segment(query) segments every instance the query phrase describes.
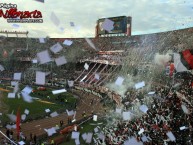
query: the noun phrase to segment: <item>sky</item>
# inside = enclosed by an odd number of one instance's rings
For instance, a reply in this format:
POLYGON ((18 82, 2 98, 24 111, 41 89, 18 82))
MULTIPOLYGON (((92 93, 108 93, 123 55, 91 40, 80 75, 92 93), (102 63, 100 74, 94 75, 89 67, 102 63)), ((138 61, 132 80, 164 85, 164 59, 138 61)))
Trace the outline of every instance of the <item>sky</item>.
MULTIPOLYGON (((37 10, 41 12, 43 17, 43 23, 20 23, 18 28, 11 26, 15 23, 7 23, 7 20, 1 17, 0 18, 0 26, 1 30, 18 31, 29 31, 28 37, 37 38, 43 38, 47 36, 54 38, 76 38, 95 37, 95 31, 96 21, 100 18, 105 18, 119 16, 132 16, 132 35, 136 35, 154 33, 186 28, 193 27, 193 0, 127 0, 47 0, 43 3, 32 0, 1 0, 0 3, 8 3, 17 4, 17 9, 20 11, 32 11, 37 10), (56 26, 51 20, 51 14, 53 11, 60 21, 59 26, 56 26), (70 26, 70 22, 74 22, 75 27, 70 26), (63 28, 63 31, 60 29, 63 28)), ((14 35, 10 35, 11 37, 15 37, 14 35)), ((4 11, 7 9, 3 9, 4 11)), ((22 35, 19 37, 23 37, 22 35)))

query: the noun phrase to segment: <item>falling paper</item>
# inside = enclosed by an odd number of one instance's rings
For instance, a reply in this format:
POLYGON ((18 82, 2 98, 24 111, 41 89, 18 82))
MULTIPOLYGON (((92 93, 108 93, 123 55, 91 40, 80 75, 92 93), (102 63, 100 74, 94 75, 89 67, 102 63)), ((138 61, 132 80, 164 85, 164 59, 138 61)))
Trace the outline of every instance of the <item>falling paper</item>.
POLYGON ((22 114, 21 117, 22 120, 24 121, 26 118, 26 114, 22 114))
POLYGON ((121 86, 124 80, 124 78, 120 77, 118 77, 115 83, 116 85, 121 86))
POLYGON ((50 112, 50 109, 45 109, 45 112, 48 113, 50 112))
POLYGON ((68 85, 69 87, 73 87, 74 85, 74 81, 68 81, 68 85))
POLYGON ((131 114, 128 110, 128 112, 123 112, 122 116, 123 114, 123 120, 130 120, 131 118, 131 114))
POLYGON ((74 23, 75 22, 70 22, 70 24, 73 28, 75 26, 74 23))
POLYGON ((37 59, 33 59, 32 62, 33 64, 37 64, 38 62, 38 60, 37 59))
POLYGON ((48 134, 48 136, 51 136, 56 133, 56 131, 54 127, 51 128, 46 130, 45 130, 48 134))
POLYGON ((1 64, 0 66, 0 71, 4 71, 5 70, 3 66, 1 64))
POLYGON ((59 66, 66 64, 67 62, 66 58, 63 56, 60 57, 55 59, 56 65, 59 66))
POLYGON ((122 109, 120 109, 116 108, 116 113, 121 114, 122 113, 122 109))
POLYGON ((8 129, 12 129, 12 126, 9 124, 7 124, 6 127, 8 129))
POLYGON ((99 80, 100 77, 99 74, 95 74, 95 79, 99 80))
POLYGON ((145 82, 144 81, 136 84, 135 85, 136 90, 137 89, 141 88, 145 86, 145 82))
POLYGON ((39 42, 41 43, 45 43, 45 39, 43 38, 39 38, 39 42))
POLYGON ((25 145, 25 142, 23 141, 18 142, 19 145, 25 145))
POLYGON ((185 114, 189 114, 189 111, 185 105, 181 105, 181 107, 185 114))
POLYGON ((93 121, 97 121, 97 115, 93 115, 93 121))
POLYGON ((32 97, 28 94, 22 92, 21 95, 22 93, 23 100, 29 103, 33 102, 33 101, 32 97))
POLYGON ((7 115, 11 121, 15 122, 16 120, 16 115, 11 114, 7 114, 7 115))
POLYGON ((17 81, 11 81, 11 86, 15 86, 19 84, 18 83, 17 81))
POLYGON ((98 138, 102 140, 106 139, 105 138, 105 135, 103 133, 99 133, 101 134, 98 134, 98 138))
POLYGON ((13 125, 8 124, 7 126, 6 124, 6 128, 9 129, 16 129, 16 125, 15 124, 13 125))
POLYGON ((56 90, 52 91, 53 94, 56 95, 54 94, 58 94, 66 92, 68 92, 64 89, 59 89, 61 90, 56 90))
POLYGON ((148 95, 152 95, 156 93, 154 92, 149 92, 148 95))
POLYGON ((98 127, 94 128, 94 132, 96 133, 100 130, 97 128, 98 127))
POLYGON ((8 98, 15 98, 15 95, 17 94, 13 93, 8 93, 8 98))
POLYGON ((68 46, 72 45, 73 41, 69 40, 65 40, 63 43, 63 44, 68 46))
POLYGON ((141 105, 139 109, 144 113, 147 113, 148 109, 149 108, 145 105, 141 105))
POLYGON ((30 94, 31 93, 33 89, 31 87, 27 86, 21 91, 27 94, 30 94))
POLYGON ((79 139, 75 139, 75 143, 76 145, 80 145, 80 140, 79 139))
POLYGON ((50 114, 51 117, 55 117, 59 115, 58 114, 57 112, 54 112, 50 114))
POLYGON ((138 135, 142 134, 144 131, 143 127, 141 130, 140 128, 140 132, 139 130, 138 135))
POLYGON ((104 19, 106 20, 102 23, 101 27, 105 30, 111 32, 109 31, 113 30, 114 26, 113 27, 114 23, 114 22, 108 19, 104 19))
POLYGON ((91 143, 92 142, 92 138, 93 134, 91 133, 89 133, 87 134, 86 143, 91 143))
POLYGON ((172 132, 167 132, 166 134, 171 141, 175 141, 176 139, 172 132))
POLYGON ((60 22, 60 21, 57 16, 56 16, 54 12, 52 12, 51 14, 51 18, 50 16, 52 22, 57 26, 59 26, 60 22))
POLYGON ((14 129, 16 129, 16 124, 13 124, 12 127, 14 129))
POLYGON ((141 139, 142 139, 143 142, 148 142, 148 140, 146 136, 144 134, 141 139))
POLYGON ((181 129, 179 130, 183 130, 186 129, 186 128, 187 127, 183 126, 179 128, 181 129))
POLYGON ((87 134, 86 133, 82 134, 83 141, 84 140, 86 140, 87 136, 87 134))
POLYGON ((14 80, 21 80, 21 73, 14 73, 14 80))
POLYGON ((60 44, 61 43, 57 43, 51 47, 50 48, 51 51, 56 54, 56 53, 60 52, 63 48, 60 44))
POLYGON ((71 116, 75 114, 75 112, 73 110, 69 111, 66 109, 66 111, 69 117, 70 116, 71 116))
POLYGON ((40 85, 44 85, 45 84, 46 74, 43 72, 37 71, 36 74, 36 84, 40 85))
POLYGON ((86 62, 85 64, 84 67, 87 71, 89 67, 89 66, 86 62))
POLYGON ((25 109, 24 112, 27 116, 29 114, 29 110, 27 109, 25 109))
POLYGON ((128 141, 127 139, 124 143, 124 145, 143 145, 143 143, 142 142, 138 142, 135 137, 131 137, 131 139, 130 137, 128 141))
POLYGON ((49 54, 47 50, 37 53, 37 57, 40 63, 40 64, 44 64, 49 62, 52 61, 49 54))
POLYGON ((79 139, 79 137, 80 133, 78 132, 74 132, 73 130, 71 138, 74 139, 79 139))

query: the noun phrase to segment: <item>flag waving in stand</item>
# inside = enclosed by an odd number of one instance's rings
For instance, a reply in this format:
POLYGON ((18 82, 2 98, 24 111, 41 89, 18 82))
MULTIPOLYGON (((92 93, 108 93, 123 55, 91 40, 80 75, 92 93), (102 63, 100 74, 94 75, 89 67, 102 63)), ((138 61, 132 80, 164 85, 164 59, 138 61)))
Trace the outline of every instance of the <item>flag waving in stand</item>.
POLYGON ((17 138, 19 141, 20 129, 20 125, 21 119, 20 110, 20 106, 17 111, 16 124, 17 138))
POLYGON ((193 49, 188 49, 186 50, 185 50, 181 52, 178 53, 174 53, 174 65, 177 72, 181 72, 191 70, 193 69, 193 49))

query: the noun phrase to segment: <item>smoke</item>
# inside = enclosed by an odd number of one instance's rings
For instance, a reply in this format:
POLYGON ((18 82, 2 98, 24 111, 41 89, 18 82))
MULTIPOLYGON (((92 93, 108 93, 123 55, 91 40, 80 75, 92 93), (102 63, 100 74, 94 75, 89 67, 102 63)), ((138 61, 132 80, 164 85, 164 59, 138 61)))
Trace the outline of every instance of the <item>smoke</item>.
POLYGON ((170 53, 168 53, 164 55, 162 55, 158 53, 156 53, 154 59, 155 64, 162 65, 163 66, 167 64, 167 61, 168 63, 171 59, 171 56, 168 54, 170 53))
MULTIPOLYGON (((134 82, 132 76, 128 75, 129 76, 123 77, 124 79, 123 84, 119 86, 115 84, 115 82, 116 80, 115 81, 111 83, 107 83, 106 86, 108 88, 112 91, 116 91, 115 92, 123 97, 124 97, 124 95, 128 89, 128 88, 133 87, 135 83, 134 82)), ((116 79, 118 78, 114 78, 116 79)))
POLYGON ((114 112, 114 110, 110 110, 107 114, 106 117, 106 125, 107 127, 111 127, 114 126, 115 127, 117 123, 117 121, 121 120, 122 119, 122 115, 114 112))

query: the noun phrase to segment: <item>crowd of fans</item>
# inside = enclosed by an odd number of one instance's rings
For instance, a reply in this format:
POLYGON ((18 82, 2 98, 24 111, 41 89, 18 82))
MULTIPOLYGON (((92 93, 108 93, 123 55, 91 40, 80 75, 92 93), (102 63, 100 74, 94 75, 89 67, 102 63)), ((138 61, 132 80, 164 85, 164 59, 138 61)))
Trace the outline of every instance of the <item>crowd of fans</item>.
MULTIPOLYGON (((106 136, 105 143, 111 145, 120 144, 118 145, 124 144, 124 142, 134 137, 138 143, 151 144, 155 145, 162 144, 192 144, 193 132, 192 134, 193 128, 193 105, 192 107, 193 101, 192 97, 193 95, 193 89, 190 81, 185 80, 181 80, 175 85, 171 86, 171 88, 157 87, 154 89, 155 93, 152 97, 153 101, 149 106, 148 104, 148 109, 147 113, 143 114, 141 117, 126 121, 117 121, 113 126, 104 128, 103 132, 106 136), (170 140, 169 136, 167 136, 167 132, 172 132, 176 140, 170 140), (145 131, 139 134, 140 129, 144 129, 145 131)), ((142 99, 138 99, 142 105, 144 103, 142 99)), ((132 92, 130 96, 132 96, 132 92)))

